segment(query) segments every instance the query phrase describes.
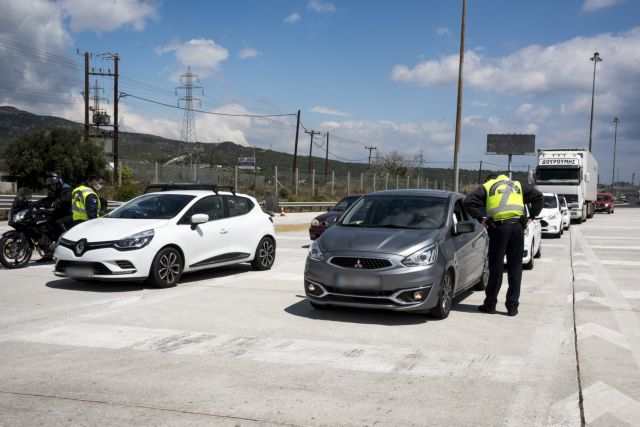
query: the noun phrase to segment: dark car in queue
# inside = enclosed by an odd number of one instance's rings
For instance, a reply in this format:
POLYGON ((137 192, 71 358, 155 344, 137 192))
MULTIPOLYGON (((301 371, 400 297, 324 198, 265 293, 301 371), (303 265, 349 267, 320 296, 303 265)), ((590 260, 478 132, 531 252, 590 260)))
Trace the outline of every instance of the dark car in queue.
POLYGON ((352 205, 338 222, 310 245, 304 272, 304 286, 306 295, 312 306, 317 309, 342 306, 426 313, 441 319, 449 315, 455 296, 473 287, 477 290, 485 289, 488 279, 488 237, 485 228, 477 221, 469 217, 462 204, 463 194, 436 190, 393 190, 371 193, 363 196, 352 205))
POLYGON ((316 240, 328 228, 337 222, 349 207, 362 196, 359 194, 357 195, 350 195, 343 198, 326 212, 319 215, 312 220, 309 229, 309 235, 311 240, 316 240))

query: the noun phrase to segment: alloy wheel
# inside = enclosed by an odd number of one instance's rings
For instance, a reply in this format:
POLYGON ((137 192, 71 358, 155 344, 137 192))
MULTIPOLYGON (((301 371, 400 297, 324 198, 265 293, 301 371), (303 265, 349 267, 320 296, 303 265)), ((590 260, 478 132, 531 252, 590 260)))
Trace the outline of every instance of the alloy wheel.
POLYGON ((158 274, 161 280, 165 281, 168 284, 173 284, 180 271, 180 265, 177 254, 172 251, 166 253, 162 255, 159 261, 160 267, 158 274))

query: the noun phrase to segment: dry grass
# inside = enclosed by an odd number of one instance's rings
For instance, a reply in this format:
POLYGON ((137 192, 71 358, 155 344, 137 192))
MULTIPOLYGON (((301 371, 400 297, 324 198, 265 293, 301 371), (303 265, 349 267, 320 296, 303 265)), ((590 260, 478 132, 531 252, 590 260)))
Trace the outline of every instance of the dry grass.
POLYGON ((301 231, 308 230, 309 226, 308 224, 276 224, 275 227, 276 232, 280 232, 301 231))

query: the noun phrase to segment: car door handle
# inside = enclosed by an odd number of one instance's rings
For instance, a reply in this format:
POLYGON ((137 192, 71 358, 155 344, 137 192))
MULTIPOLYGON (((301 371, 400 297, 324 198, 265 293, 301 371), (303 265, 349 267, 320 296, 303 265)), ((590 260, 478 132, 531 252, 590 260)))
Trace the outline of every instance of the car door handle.
POLYGON ((221 228, 220 230, 219 228, 219 233, 222 234, 227 234, 229 230, 225 229, 226 228, 221 228))

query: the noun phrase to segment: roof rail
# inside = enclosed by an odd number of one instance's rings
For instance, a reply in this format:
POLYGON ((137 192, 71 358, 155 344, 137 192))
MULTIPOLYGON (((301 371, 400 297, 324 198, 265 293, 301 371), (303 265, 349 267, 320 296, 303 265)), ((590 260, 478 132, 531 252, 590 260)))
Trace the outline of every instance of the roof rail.
POLYGON ((215 184, 195 183, 157 183, 155 184, 149 184, 145 189, 144 193, 159 192, 177 190, 204 190, 213 191, 217 195, 219 191, 228 191, 235 195, 236 193, 234 186, 219 186, 215 184))

